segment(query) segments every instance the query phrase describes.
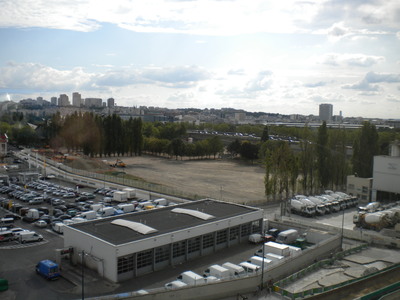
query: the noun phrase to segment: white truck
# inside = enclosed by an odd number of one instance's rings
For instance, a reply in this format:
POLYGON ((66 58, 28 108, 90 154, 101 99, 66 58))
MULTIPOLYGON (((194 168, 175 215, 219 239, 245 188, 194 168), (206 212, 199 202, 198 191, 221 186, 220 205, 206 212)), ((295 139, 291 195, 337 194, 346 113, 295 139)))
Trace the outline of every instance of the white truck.
POLYGON ((39 211, 36 209, 29 209, 26 214, 23 218, 23 221, 28 222, 33 222, 39 219, 40 217, 39 211))
POLYGON ((168 204, 168 203, 167 199, 163 198, 161 198, 153 200, 153 202, 156 207, 161 205, 162 206, 167 206, 168 204))
POLYGON ((314 196, 310 196, 306 198, 315 204, 320 207, 320 210, 324 210, 324 214, 327 214, 331 212, 330 205, 330 204, 325 202, 321 199, 318 198, 314 196))
POLYGON ((252 256, 248 261, 249 263, 260 266, 261 268, 264 267, 264 269, 267 269, 267 266, 273 262, 271 260, 264 257, 265 258, 258 256, 252 256))
POLYGON ((52 224, 52 230, 58 233, 63 234, 63 231, 65 224, 61 222, 56 222, 52 224))
POLYGON ((181 273, 177 278, 177 280, 180 280, 188 285, 192 285, 191 286, 204 284, 206 283, 204 277, 192 271, 188 271, 181 273))
POLYGON ((114 213, 115 211, 113 207, 105 207, 101 208, 101 209, 97 211, 98 216, 101 217, 106 217, 114 215, 114 213))
POLYGON ((314 216, 316 212, 315 211, 315 206, 310 206, 303 203, 299 200, 294 199, 290 199, 289 203, 290 205, 291 212, 293 212, 293 213, 305 216, 310 217, 314 216))
POLYGON ((224 267, 216 264, 215 265, 211 265, 209 268, 204 271, 204 277, 213 276, 214 276, 219 279, 226 279, 230 277, 230 271, 224 267))
POLYGON ((119 191, 115 191, 113 194, 113 201, 116 202, 127 202, 128 200, 128 196, 127 192, 119 191))
MULTIPOLYGON (((264 244, 264 253, 271 253, 279 255, 286 257, 290 255, 290 250, 288 245, 286 245, 270 241, 264 244)), ((262 247, 260 250, 262 251, 262 247)))
POLYGON ((279 233, 276 239, 276 242, 282 244, 290 244, 294 242, 299 238, 299 234, 297 230, 293 229, 289 229, 279 233))
POLYGON ((244 269, 240 266, 229 262, 226 262, 221 266, 229 270, 229 273, 231 277, 241 277, 246 276, 246 273, 244 269))
POLYGON ((135 199, 136 197, 136 189, 132 188, 124 188, 123 187, 122 192, 126 192, 127 194, 127 199, 130 200, 135 199))
POLYGON ((81 218, 85 220, 93 220, 97 218, 97 214, 96 211, 92 211, 94 210, 90 211, 83 212, 77 216, 77 218, 81 218))
POLYGON ((261 270, 261 267, 257 265, 250 263, 246 261, 238 264, 245 270, 246 274, 251 275, 255 274, 261 270))
POLYGON ((132 212, 136 209, 135 208, 134 204, 118 204, 117 207, 125 213, 132 212))
POLYGON ((306 205, 310 206, 314 206, 316 214, 321 215, 325 215, 326 211, 325 205, 321 204, 317 204, 312 201, 308 198, 303 198, 298 201, 300 201, 306 205))

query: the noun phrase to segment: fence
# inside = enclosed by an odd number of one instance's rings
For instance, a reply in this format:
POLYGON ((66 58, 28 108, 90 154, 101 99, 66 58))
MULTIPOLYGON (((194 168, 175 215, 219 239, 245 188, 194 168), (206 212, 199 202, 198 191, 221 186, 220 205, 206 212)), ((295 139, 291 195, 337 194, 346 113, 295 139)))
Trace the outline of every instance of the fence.
POLYGON ((63 164, 56 163, 48 159, 44 160, 42 156, 38 154, 38 159, 47 164, 60 171, 61 170, 68 173, 93 179, 103 183, 105 188, 106 183, 109 184, 114 184, 131 187, 156 193, 168 195, 176 197, 194 200, 202 199, 207 198, 206 196, 188 193, 177 189, 165 186, 159 184, 153 183, 127 178, 125 172, 117 171, 113 172, 112 174, 98 173, 72 168, 63 164))

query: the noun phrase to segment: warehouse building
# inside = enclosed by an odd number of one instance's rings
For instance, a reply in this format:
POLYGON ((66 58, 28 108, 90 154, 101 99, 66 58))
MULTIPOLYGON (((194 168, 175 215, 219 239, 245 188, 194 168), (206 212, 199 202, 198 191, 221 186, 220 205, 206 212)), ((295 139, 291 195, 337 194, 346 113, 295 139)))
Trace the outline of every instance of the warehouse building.
POLYGON ((84 261, 86 266, 96 270, 102 276, 114 282, 118 282, 166 268, 202 256, 207 255, 242 242, 248 242, 248 236, 253 233, 261 233, 263 223, 263 210, 247 206, 208 199, 196 201, 146 211, 130 213, 66 226, 64 230, 64 248, 74 248, 72 258, 77 262, 84 261))

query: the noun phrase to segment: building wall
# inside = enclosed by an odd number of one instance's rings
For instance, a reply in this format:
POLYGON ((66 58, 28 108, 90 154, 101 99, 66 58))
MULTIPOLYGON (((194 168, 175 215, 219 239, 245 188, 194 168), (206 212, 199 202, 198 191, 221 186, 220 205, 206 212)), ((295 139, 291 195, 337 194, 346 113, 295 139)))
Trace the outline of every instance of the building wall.
POLYGON ((360 203, 366 203, 371 202, 372 196, 372 178, 365 178, 357 177, 353 175, 349 175, 348 177, 347 175, 347 188, 346 193, 358 197, 360 203))
POLYGON ((117 282, 116 272, 117 273, 116 257, 118 254, 118 248, 111 244, 90 235, 85 234, 74 228, 66 225, 63 230, 64 240, 64 248, 68 248, 73 247, 74 251, 72 258, 74 263, 81 263, 81 254, 83 249, 85 256, 85 265, 94 269, 97 269, 100 275, 112 281, 117 282), (87 263, 92 261, 97 260, 100 264, 95 267, 87 263))
POLYGON ((325 121, 328 122, 332 120, 333 111, 333 107, 332 104, 320 104, 319 107, 319 117, 321 121, 325 121))
POLYGON ((93 236, 86 234, 75 228, 67 226, 64 230, 64 248, 74 247, 75 262, 80 262, 81 258, 78 256, 83 250, 89 255, 88 259, 92 257, 93 264, 88 266, 98 270, 99 274, 112 281, 116 282, 128 279, 168 267, 170 265, 181 263, 199 256, 206 255, 241 242, 248 240, 248 234, 255 232, 261 232, 262 225, 263 211, 259 210, 243 215, 198 226, 184 229, 170 233, 139 240, 134 242, 116 246, 99 239, 93 236), (212 245, 203 251, 202 243, 199 247, 199 251, 190 252, 188 248, 190 243, 187 241, 212 234, 212 245), (166 251, 170 256, 156 264, 156 250, 163 247, 167 247, 166 251), (223 243, 217 244, 218 234, 215 232, 223 232, 225 229, 227 233, 227 241, 223 243), (254 226, 250 225, 244 229, 250 228, 245 238, 240 238, 242 224, 250 224, 254 222, 254 226), (230 228, 238 228, 239 236, 233 240, 229 240, 230 228), (148 257, 149 263, 137 269, 137 263, 143 261, 143 255, 148 257), (123 273, 118 274, 118 264, 130 264, 123 273), (174 247, 180 247, 181 255, 173 257, 174 247))
POLYGON ((377 191, 381 191, 391 193, 400 194, 400 157, 394 156, 374 156, 373 179, 373 185, 374 197, 377 191))

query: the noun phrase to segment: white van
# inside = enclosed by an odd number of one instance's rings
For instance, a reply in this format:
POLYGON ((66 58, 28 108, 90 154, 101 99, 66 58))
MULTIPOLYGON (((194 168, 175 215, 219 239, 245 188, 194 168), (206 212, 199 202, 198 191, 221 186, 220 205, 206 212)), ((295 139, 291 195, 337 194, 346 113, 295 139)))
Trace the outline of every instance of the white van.
POLYGON ((248 262, 255 265, 262 267, 264 263, 264 269, 266 269, 269 263, 270 265, 272 262, 271 260, 264 257, 265 258, 263 258, 259 256, 252 256, 249 260, 248 262))
POLYGON ((31 231, 26 231, 28 232, 20 232, 19 237, 19 242, 21 243, 30 242, 41 241, 43 240, 43 236, 35 232, 31 231))
POLYGON ((205 284, 205 280, 204 277, 192 271, 188 271, 181 273, 177 278, 177 280, 181 280, 182 281, 188 285, 196 285, 205 284))
POLYGON ((63 234, 63 231, 65 224, 61 222, 56 222, 52 224, 52 230, 58 233, 63 234))
POLYGON ((180 280, 177 280, 170 282, 166 284, 165 283, 165 288, 169 290, 176 289, 184 287, 188 286, 187 285, 187 284, 180 280))
POLYGON ((228 269, 231 277, 242 277, 246 276, 246 274, 245 270, 241 266, 228 262, 225 263, 221 266, 227 269, 228 269))
POLYGON ((261 270, 261 267, 257 265, 247 262, 241 262, 239 265, 243 268, 248 275, 252 275, 255 274, 261 270))
POLYGON ((204 275, 205 277, 209 276, 213 276, 220 279, 226 279, 230 277, 230 271, 226 268, 216 264, 215 265, 211 265, 209 268, 204 271, 204 275))
POLYGON ((299 234, 297 230, 293 229, 289 229, 279 233, 276 239, 277 244, 278 243, 285 244, 290 244, 296 241, 297 238, 299 238, 299 234))

